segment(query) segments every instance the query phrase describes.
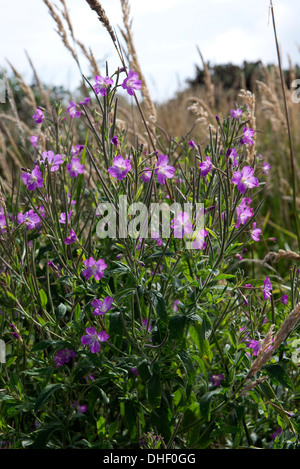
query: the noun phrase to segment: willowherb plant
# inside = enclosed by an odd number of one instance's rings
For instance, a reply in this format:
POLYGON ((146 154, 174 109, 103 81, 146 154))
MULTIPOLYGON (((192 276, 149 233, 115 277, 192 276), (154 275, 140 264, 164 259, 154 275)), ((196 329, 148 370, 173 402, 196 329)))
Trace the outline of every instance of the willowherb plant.
MULTIPOLYGON (((6 346, 6 363, 2 365, 0 393, 2 445, 14 448, 187 448, 242 447, 256 444, 255 436, 250 436, 246 423, 257 418, 257 405, 262 411, 255 431, 262 436, 268 417, 278 427, 278 408, 280 423, 296 446, 298 428, 296 418, 287 412, 273 389, 278 383, 289 389, 294 386, 296 363, 290 362, 291 379, 281 364, 272 362, 272 356, 281 360, 286 340, 297 324, 299 317, 299 276, 295 269, 292 276, 291 297, 277 298, 281 280, 269 273, 252 280, 243 265, 243 257, 264 236, 258 215, 262 202, 255 201, 267 174, 258 154, 248 163, 246 156, 254 145, 255 132, 244 118, 247 108, 236 106, 225 120, 216 116, 215 128, 206 147, 186 137, 170 141, 168 146, 147 131, 150 142, 129 143, 126 130, 118 127, 118 94, 125 93, 137 100, 142 86, 139 74, 122 66, 113 73, 95 76, 88 84, 90 93, 78 103, 71 100, 68 107, 57 101, 51 109, 37 108, 32 117, 34 126, 40 126, 27 150, 33 165, 22 170, 16 192, 2 191, 0 200, 1 290, 0 332, 6 346), (275 338, 282 337, 274 349, 272 331, 283 321, 275 338), (265 410, 271 400, 269 415, 265 410)), ((98 2, 88 2, 103 20, 98 2)), ((263 445, 270 448, 273 440, 270 433, 263 445)), ((148 125, 138 105, 146 130, 148 125)))

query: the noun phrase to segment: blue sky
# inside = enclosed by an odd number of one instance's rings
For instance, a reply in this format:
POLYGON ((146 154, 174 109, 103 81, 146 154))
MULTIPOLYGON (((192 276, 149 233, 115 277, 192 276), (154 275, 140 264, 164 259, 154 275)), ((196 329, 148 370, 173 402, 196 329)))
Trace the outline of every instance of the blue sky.
MULTIPOLYGON (((277 59, 271 20, 269 16, 269 0, 131 0, 131 15, 133 19, 133 34, 141 66, 154 100, 163 100, 172 97, 176 91, 186 86, 186 79, 194 77, 196 63, 201 65, 196 46, 200 48, 204 58, 212 64, 232 62, 239 65, 244 60, 262 60, 266 63, 277 63, 277 59)), ((55 30, 55 24, 42 0, 14 0, 14 2, 1 2, 0 11, 0 66, 5 66, 7 57, 30 83, 32 75, 24 50, 28 52, 40 76, 45 83, 57 85, 61 84, 72 89, 79 83, 80 78, 78 70, 72 58, 63 45, 55 30)), ((65 0, 69 7, 76 37, 87 46, 91 46, 96 57, 100 64, 108 60, 111 73, 119 64, 117 57, 109 36, 87 4, 84 0, 65 0)), ((299 4, 299 0, 273 0, 278 30, 278 35, 283 61, 286 66, 288 53, 295 64, 300 62, 299 4)), ((102 0, 101 3, 117 33, 122 23, 122 14, 119 0, 102 0)), ((88 74, 88 65, 82 57, 82 68, 84 73, 88 74)), ((55 0, 58 6, 61 0, 55 0)))

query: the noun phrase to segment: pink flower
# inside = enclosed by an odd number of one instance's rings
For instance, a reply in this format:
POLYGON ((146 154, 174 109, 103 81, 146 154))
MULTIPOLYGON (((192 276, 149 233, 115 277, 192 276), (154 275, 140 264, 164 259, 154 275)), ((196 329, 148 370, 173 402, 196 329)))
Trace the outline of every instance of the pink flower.
POLYGON ((111 138, 110 142, 115 146, 118 146, 119 145, 119 141, 117 135, 115 135, 111 138))
POLYGON ((280 301, 282 304, 288 305, 288 295, 284 294, 281 298, 280 301))
POLYGON ((264 301, 271 300, 272 290, 273 289, 272 286, 270 279, 267 275, 264 281, 263 293, 263 297, 264 301))
POLYGON ((81 343, 84 345, 90 345, 90 349, 91 353, 96 353, 100 351, 100 343, 103 342, 107 341, 109 337, 109 335, 104 331, 97 332, 95 328, 94 327, 90 327, 85 330, 87 334, 81 337, 81 343))
POLYGON ((84 100, 79 102, 80 105, 84 105, 85 106, 89 104, 91 98, 89 97, 85 97, 84 100))
POLYGON ((268 163, 264 162, 263 167, 263 172, 266 176, 271 168, 271 165, 268 163))
POLYGON ((75 358, 75 353, 73 350, 69 349, 64 349, 62 350, 58 350, 53 358, 54 361, 57 367, 63 366, 64 364, 69 362, 71 358, 75 358))
POLYGON ((79 174, 83 174, 84 172, 84 165, 82 164, 81 163, 79 158, 72 158, 71 161, 71 163, 67 164, 67 170, 69 173, 70 177, 76 178, 79 174))
POLYGON ((101 315, 107 312, 111 309, 113 301, 113 298, 108 296, 101 301, 97 299, 93 300, 91 303, 92 307, 94 308, 93 315, 98 316, 96 315, 101 315))
POLYGON ((152 173, 152 171, 147 167, 145 167, 144 170, 141 175, 140 178, 142 180, 146 183, 150 181, 152 173))
POLYGON ((93 276, 97 280, 103 279, 102 278, 104 274, 104 270, 108 267, 103 259, 96 261, 93 257, 89 257, 91 258, 84 260, 84 264, 86 268, 82 273, 86 280, 93 276))
POLYGON ((72 244, 76 242, 78 238, 77 238, 76 234, 72 228, 70 230, 70 235, 64 239, 64 244, 68 245, 72 244))
POLYGON ((235 110, 231 110, 231 115, 234 119, 238 119, 242 116, 243 112, 243 110, 239 108, 235 110))
POLYGON ((155 173, 156 174, 158 178, 158 182, 161 184, 165 184, 165 179, 168 178, 173 178, 173 177, 175 173, 175 168, 172 166, 168 164, 169 160, 168 156, 160 154, 158 157, 158 162, 156 166, 155 173))
POLYGON ((208 233, 205 229, 202 229, 197 232, 196 237, 192 243, 192 248, 195 249, 203 250, 205 249, 207 245, 204 240, 208 233))
POLYGON ((238 162, 236 158, 237 158, 237 153, 236 149, 232 148, 228 148, 226 152, 226 157, 230 160, 232 161, 232 166, 234 167, 238 166, 238 162))
POLYGON ((258 240, 259 242, 259 237, 261 233, 261 229, 257 228, 256 227, 256 222, 253 223, 253 228, 250 232, 250 235, 253 240, 257 242, 258 240))
POLYGON ((212 163, 209 156, 207 156, 205 161, 199 164, 200 172, 201 177, 206 177, 209 172, 211 171, 212 167, 212 163))
POLYGON ((240 204, 236 209, 237 217, 236 227, 239 228, 240 224, 244 225, 247 221, 253 214, 253 209, 247 205, 251 204, 252 200, 248 198, 243 198, 240 204))
POLYGON ((36 148, 38 140, 39 137, 37 136, 32 136, 30 137, 30 141, 31 143, 33 148, 36 148))
POLYGON ((113 162, 113 166, 108 169, 108 171, 111 176, 111 177, 115 177, 118 179, 116 180, 121 180, 126 177, 127 173, 132 169, 131 164, 129 159, 124 159, 122 155, 119 155, 114 158, 113 162))
POLYGON ((41 220, 39 215, 33 210, 30 210, 25 213, 26 214, 18 213, 17 218, 18 223, 21 224, 21 223, 25 223, 27 228, 31 230, 31 229, 40 228, 41 224, 41 220))
POLYGON ((44 116, 44 115, 41 109, 39 108, 37 108, 36 112, 32 117, 35 121, 36 124, 41 124, 43 122, 44 116))
POLYGON ((47 162, 51 172, 54 172, 58 170, 60 165, 64 163, 63 159, 61 154, 58 154, 54 155, 53 151, 49 151, 47 152, 43 152, 42 157, 43 163, 45 163, 47 162))
POLYGON ((44 184, 44 180, 42 176, 42 172, 37 164, 34 169, 33 169, 31 173, 22 173, 21 177, 26 186, 27 190, 32 191, 36 189, 37 187, 41 188, 44 184))
POLYGON ((171 228, 174 229, 174 236, 177 238, 181 239, 184 237, 185 233, 192 233, 193 229, 193 227, 192 223, 188 221, 189 219, 189 214, 185 212, 180 212, 177 214, 177 218, 173 219, 171 223, 171 228))
POLYGON ((76 110, 77 106, 76 102, 70 101, 70 104, 67 110, 72 119, 76 117, 76 118, 80 117, 81 113, 81 111, 80 110, 76 110))
POLYGON ((128 74, 128 77, 123 81, 122 85, 123 89, 127 90, 128 94, 132 96, 134 95, 134 90, 138 90, 141 89, 142 82, 138 78, 138 73, 136 73, 130 70, 128 74))
POLYGON ((243 128, 243 136, 241 140, 241 144, 246 144, 253 145, 253 141, 252 137, 254 136, 255 131, 252 129, 248 128, 248 126, 245 126, 244 130, 243 128))
POLYGON ((94 77, 96 84, 94 87, 94 90, 97 95, 100 93, 102 97, 107 95, 108 88, 114 83, 112 79, 107 76, 105 77, 101 77, 103 76, 99 75, 94 77))
POLYGON ((67 222, 65 221, 69 222, 72 214, 72 211, 67 213, 67 217, 65 212, 63 212, 60 214, 59 223, 64 224, 67 222))
POLYGON ((226 379, 225 378, 223 373, 222 373, 218 375, 212 375, 211 380, 212 384, 215 386, 220 386, 222 380, 226 379))
POLYGON ((259 183, 257 178, 253 176, 254 170, 255 169, 248 167, 250 166, 244 166, 241 172, 238 171, 233 174, 232 183, 236 185, 237 185, 238 190, 243 194, 245 193, 248 188, 251 188, 259 186, 259 183))

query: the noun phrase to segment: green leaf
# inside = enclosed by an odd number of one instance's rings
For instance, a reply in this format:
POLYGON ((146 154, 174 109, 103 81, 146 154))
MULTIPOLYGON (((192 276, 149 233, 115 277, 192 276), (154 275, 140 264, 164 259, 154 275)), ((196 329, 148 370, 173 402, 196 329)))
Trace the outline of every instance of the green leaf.
POLYGON ((35 441, 31 447, 33 449, 42 449, 46 448, 48 442, 52 434, 61 427, 61 425, 58 421, 54 423, 50 424, 48 428, 39 431, 37 437, 35 441))
POLYGON ((160 376, 156 373, 154 373, 147 383, 147 393, 148 401, 153 408, 156 408, 160 406, 161 398, 161 387, 160 376))
POLYGON ((41 303, 42 307, 45 308, 47 304, 47 296, 44 290, 42 289, 40 289, 39 292, 41 303))
POLYGON ((165 323, 167 322, 168 318, 165 302, 163 295, 159 292, 155 291, 151 291, 150 294, 151 297, 153 302, 153 306, 160 319, 165 323))
POLYGON ((201 397, 200 402, 200 407, 201 413, 205 420, 210 421, 211 413, 211 400, 214 395, 218 394, 222 391, 218 390, 213 390, 215 391, 210 391, 206 393, 201 397))
POLYGON ((289 389, 293 389, 293 384, 289 377, 287 373, 282 367, 281 365, 277 364, 273 364, 269 365, 266 365, 263 367, 271 378, 274 378, 281 384, 285 387, 288 387, 289 389))
POLYGON ((34 408, 35 412, 39 411, 44 404, 49 400, 53 393, 57 391, 58 389, 62 389, 63 388, 63 384, 59 383, 55 384, 51 384, 45 387, 39 395, 36 400, 34 408))

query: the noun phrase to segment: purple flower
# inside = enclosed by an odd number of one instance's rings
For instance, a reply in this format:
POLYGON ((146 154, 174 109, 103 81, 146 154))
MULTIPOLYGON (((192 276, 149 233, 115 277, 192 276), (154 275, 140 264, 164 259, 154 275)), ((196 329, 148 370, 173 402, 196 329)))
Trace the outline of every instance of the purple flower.
POLYGON ((124 159, 122 155, 119 155, 114 158, 113 162, 113 166, 108 169, 109 174, 110 173, 111 177, 115 177, 118 179, 116 180, 121 180, 126 177, 127 173, 131 170, 131 164, 129 159, 124 159))
POLYGON ((172 220, 171 224, 171 228, 174 229, 174 236, 177 238, 181 239, 184 237, 185 233, 192 233, 193 229, 193 227, 192 223, 188 221, 189 219, 189 214, 185 212, 180 212, 176 215, 178 216, 172 220))
POLYGON ((243 136, 240 143, 242 144, 246 144, 253 145, 253 140, 252 138, 255 132, 253 129, 248 128, 248 126, 244 126, 246 127, 243 130, 243 136))
POLYGON ((272 285, 269 277, 267 275, 264 281, 263 293, 263 297, 264 301, 271 300, 272 290, 272 285))
POLYGON ((280 427, 278 428, 277 428, 273 434, 271 436, 272 440, 273 440, 277 439, 275 438, 281 435, 280 434, 282 433, 282 428, 280 427))
POLYGON ((84 413, 88 410, 88 406, 86 404, 82 405, 79 405, 78 401, 74 401, 71 403, 71 407, 75 409, 78 413, 84 413))
POLYGON ((78 239, 76 235, 76 234, 72 228, 70 230, 70 235, 64 239, 64 244, 69 245, 70 245, 76 242, 78 239))
POLYGON ((141 89, 141 84, 142 84, 141 80, 138 79, 138 73, 134 72, 130 70, 128 74, 128 77, 123 81, 122 85, 123 89, 127 90, 128 94, 132 96, 134 95, 134 90, 138 90, 141 89))
POLYGON ((173 309, 176 313, 178 310, 179 300, 174 300, 173 305, 173 309))
POLYGON ((43 163, 45 163, 47 162, 51 172, 54 172, 58 170, 60 165, 64 163, 63 159, 61 154, 58 154, 54 155, 53 151, 49 151, 47 152, 43 152, 42 157, 43 163))
POLYGON ((241 172, 237 171, 233 174, 232 183, 236 185, 237 185, 238 190, 243 194, 245 193, 248 188, 251 188, 259 186, 259 183, 257 178, 253 176, 254 170, 255 169, 248 167, 250 166, 244 166, 241 172))
POLYGON ((203 250, 205 249, 207 245, 204 240, 208 233, 205 229, 202 229, 197 232, 196 237, 192 243, 192 248, 195 249, 203 250))
POLYGON ((190 148, 195 148, 196 146, 195 142, 193 140, 189 140, 191 141, 188 141, 188 146, 189 144, 190 148))
MULTIPOLYGON (((150 322, 149 324, 149 319, 147 318, 143 319, 142 320, 142 325, 149 333, 152 331, 152 327, 150 322)), ((152 341, 151 337, 149 340, 152 341)))
POLYGON ((263 167, 263 172, 266 176, 271 168, 271 165, 268 163, 264 162, 263 167))
POLYGON ((226 379, 225 378, 223 373, 222 373, 218 375, 212 375, 211 380, 212 384, 215 386, 220 386, 222 380, 226 379))
POLYGON ((86 280, 93 276, 97 280, 103 279, 104 271, 107 267, 103 259, 96 261, 93 257, 89 257, 91 258, 84 260, 84 264, 86 268, 82 273, 86 280))
POLYGON ((244 225, 251 216, 252 218, 253 213, 253 209, 248 206, 252 202, 250 198, 243 198, 241 202, 237 208, 236 207, 237 219, 236 226, 238 229, 241 224, 244 225))
POLYGON ((83 174, 84 172, 84 165, 82 164, 81 163, 79 158, 72 158, 71 161, 71 163, 67 164, 67 170, 69 173, 70 177, 76 178, 79 174, 83 174))
POLYGON ((22 342, 21 337, 18 330, 14 324, 10 323, 9 326, 11 330, 11 333, 14 338, 18 340, 21 340, 22 342))
POLYGON ((112 137, 110 141, 114 146, 118 146, 119 145, 119 141, 117 135, 116 135, 112 137))
POLYGON ((173 177, 175 173, 175 168, 167 163, 170 161, 167 155, 160 154, 158 157, 158 162, 156 166, 155 173, 156 174, 158 178, 158 182, 161 184, 165 184, 165 179, 168 178, 173 178, 173 177))
POLYGON ((93 312, 93 315, 98 316, 96 315, 101 315, 107 312, 111 309, 113 301, 113 298, 109 296, 106 296, 102 301, 97 299, 93 300, 91 303, 92 307, 95 308, 93 312))
POLYGON ((207 156, 205 161, 199 164, 200 172, 201 177, 206 177, 209 172, 211 171, 212 167, 212 163, 209 156, 207 156))
POLYGON ((83 105, 85 106, 89 104, 91 98, 89 97, 85 97, 83 101, 79 101, 81 102, 78 104, 83 105))
POLYGON ((237 152, 235 148, 228 148, 226 152, 226 157, 230 160, 232 161, 232 166, 234 167, 238 166, 238 162, 236 158, 237 158, 237 152))
POLYGON ((135 376, 137 377, 138 375, 138 370, 135 366, 134 368, 131 368, 130 370, 134 375, 135 376))
POLYGON ((284 294, 284 296, 283 294, 280 300, 282 304, 288 305, 288 295, 284 294))
POLYGON ((53 358, 54 361, 57 367, 59 367, 69 362, 71 358, 75 358, 75 352, 69 348, 67 349, 58 350, 56 354, 53 358))
POLYGON ((102 97, 107 95, 108 88, 114 83, 112 79, 107 76, 105 77, 101 77, 103 76, 99 75, 94 77, 96 84, 94 87, 94 90, 97 95, 100 93, 102 97))
POLYGON ((248 347, 252 349, 252 352, 253 356, 257 356, 260 350, 262 345, 262 341, 261 339, 259 340, 258 341, 253 339, 248 341, 247 342, 248 347))
POLYGON ((70 101, 70 104, 67 110, 72 119, 76 117, 76 118, 80 117, 81 113, 81 111, 80 110, 76 110, 77 106, 77 103, 70 101))
POLYGON ((69 222, 72 214, 72 211, 67 213, 67 216, 65 212, 62 212, 60 215, 59 222, 60 224, 64 224, 67 222, 65 221, 69 222), (67 220, 65 219, 67 218, 67 220))
POLYGON ((90 349, 91 353, 98 353, 100 350, 100 343, 103 342, 107 341, 109 337, 109 335, 104 331, 97 332, 95 328, 93 327, 89 327, 91 328, 86 328, 85 330, 87 334, 81 337, 81 343, 84 345, 90 345, 90 349))
POLYGON ((31 173, 22 173, 21 177, 26 186, 27 190, 32 191, 36 189, 37 187, 41 188, 44 184, 44 180, 42 176, 42 172, 37 164, 34 169, 33 169, 31 173))
POLYGON ((37 136, 32 136, 30 137, 30 141, 31 143, 33 148, 36 148, 39 137, 37 136))
POLYGON ((242 116, 243 112, 243 110, 239 108, 235 110, 231 110, 231 115, 234 119, 238 119, 242 116))
POLYGON ((72 146, 71 151, 71 155, 72 157, 77 156, 81 156, 83 151, 85 147, 84 145, 77 145, 75 146, 76 147, 72 146))
POLYGON ((145 167, 143 172, 142 173, 140 177, 141 180, 146 183, 150 181, 152 173, 152 171, 147 167, 145 167))
POLYGON ((41 109, 39 108, 37 108, 36 112, 32 117, 35 121, 36 124, 41 124, 43 122, 44 116, 44 115, 41 109))
POLYGON ((257 228, 256 227, 256 222, 253 223, 253 228, 250 232, 250 235, 253 240, 257 242, 258 240, 259 242, 259 237, 261 233, 261 229, 257 228))
POLYGON ((39 228, 41 223, 40 216, 32 209, 23 214, 18 212, 17 218, 18 224, 25 223, 27 228, 31 230, 32 229, 39 228))

